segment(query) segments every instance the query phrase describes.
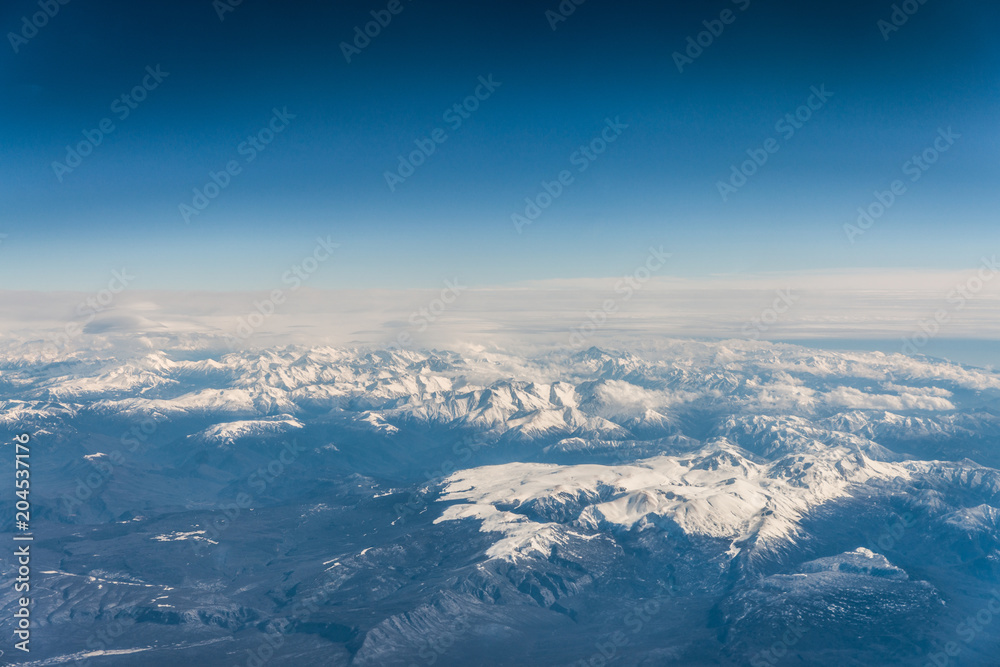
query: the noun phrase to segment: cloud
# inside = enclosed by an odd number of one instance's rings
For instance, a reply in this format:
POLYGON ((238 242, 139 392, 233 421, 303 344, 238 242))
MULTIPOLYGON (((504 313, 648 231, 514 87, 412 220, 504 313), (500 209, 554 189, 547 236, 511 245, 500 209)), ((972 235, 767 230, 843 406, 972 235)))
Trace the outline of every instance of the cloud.
MULTIPOLYGON (((117 296, 113 312, 88 323, 77 316, 78 306, 87 295, 67 292, 0 292, 0 330, 23 337, 47 336, 74 321, 85 327, 86 335, 119 332, 163 334, 205 334, 231 338, 251 316, 262 321, 244 345, 269 346, 279 344, 383 345, 457 349, 463 346, 541 348, 573 346, 572 333, 597 317, 600 323, 589 330, 582 347, 593 345, 645 346, 659 338, 747 338, 754 330, 761 339, 796 341, 877 339, 898 342, 944 306, 950 289, 969 274, 958 272, 858 272, 777 274, 737 277, 709 277, 697 280, 655 277, 627 298, 613 290, 618 279, 538 282, 513 287, 463 288, 457 295, 443 294, 441 290, 297 290, 261 318, 259 304, 270 295, 266 292, 147 292, 128 290, 117 296), (791 306, 771 313, 778 291, 790 291, 795 298, 791 306), (602 308, 609 299, 615 299, 616 309, 602 318, 602 308)), ((991 283, 949 316, 938 335, 958 339, 992 339, 1000 284, 991 283)))
POLYGON ((866 393, 852 387, 839 387, 824 394, 822 400, 831 407, 870 410, 888 410, 895 411, 918 410, 955 410, 955 405, 945 398, 918 393, 903 393, 898 395, 866 393))

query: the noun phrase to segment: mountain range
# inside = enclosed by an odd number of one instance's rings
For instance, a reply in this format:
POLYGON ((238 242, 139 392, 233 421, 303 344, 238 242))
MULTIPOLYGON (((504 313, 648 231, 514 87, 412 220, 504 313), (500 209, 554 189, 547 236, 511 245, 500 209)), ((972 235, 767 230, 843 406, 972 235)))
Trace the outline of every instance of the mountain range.
MULTIPOLYGON (((54 354, 29 341, 0 343, 0 422, 13 481, 13 435, 31 436, 33 651, 22 664, 172 665, 187 659, 195 664, 438 665, 996 665, 1000 649, 1000 514, 1000 374, 927 357, 828 351, 765 342, 665 340, 643 349, 540 350, 529 353, 479 347, 427 351, 293 346, 233 352, 190 340, 148 345, 101 344, 54 354)), ((19 600, 10 586, 0 598, 7 627, 19 600)), ((11 511, 4 513, 3 532, 16 532, 11 511)), ((3 575, 13 579, 15 564, 5 559, 3 575)))

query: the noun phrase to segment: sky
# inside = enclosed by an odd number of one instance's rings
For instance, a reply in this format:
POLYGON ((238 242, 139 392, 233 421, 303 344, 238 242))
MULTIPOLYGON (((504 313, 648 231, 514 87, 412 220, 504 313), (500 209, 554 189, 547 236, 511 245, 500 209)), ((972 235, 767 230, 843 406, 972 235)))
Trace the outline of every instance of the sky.
POLYGON ((895 26, 891 2, 810 3, 751 0, 704 2, 563 2, 523 2, 278 2, 88 3, 70 1, 42 21, 38 0, 11 0, 0 11, 0 266, 0 290, 96 290, 123 268, 135 274, 134 287, 146 290, 265 290, 282 285, 282 275, 314 254, 318 238, 340 245, 307 280, 318 289, 433 289, 456 277, 473 288, 610 277, 630 273, 654 246, 672 254, 661 275, 689 280, 769 274, 876 270, 971 270, 996 249, 996 213, 1000 208, 1000 48, 996 41, 1000 7, 982 2, 928 0, 895 26), (739 187, 719 188, 744 161, 767 157, 739 187), (864 229, 844 230, 878 200, 893 202, 864 229), (527 201, 546 191, 559 193, 526 225, 527 201), (434 146, 411 173, 398 162, 419 147, 434 146), (381 17, 376 36, 355 42, 357 28, 381 17), (226 185, 201 202, 198 197, 213 175, 226 185), (809 117, 791 132, 781 118, 798 113, 809 117), (935 162, 914 169, 911 159, 927 150, 935 162), (89 152, 75 165, 67 147, 89 152))

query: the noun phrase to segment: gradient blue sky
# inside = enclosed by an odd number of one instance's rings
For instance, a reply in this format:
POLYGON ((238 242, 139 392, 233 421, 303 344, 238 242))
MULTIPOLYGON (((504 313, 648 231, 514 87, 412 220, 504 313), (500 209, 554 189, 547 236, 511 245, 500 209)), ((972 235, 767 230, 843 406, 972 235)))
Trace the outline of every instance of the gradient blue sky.
MULTIPOLYGON (((871 267, 946 269, 974 268, 982 254, 994 252, 1000 197, 1000 45, 1000 7, 970 0, 928 2, 886 41, 875 24, 893 11, 889 2, 802 3, 753 0, 744 12, 730 2, 612 2, 589 0, 553 32, 543 13, 559 2, 403 2, 404 10, 348 65, 338 46, 384 2, 244 2, 220 21, 209 0, 182 3, 70 2, 15 55, 6 37, 0 47, 0 234, 0 286, 4 289, 91 289, 105 283, 113 267, 133 269, 140 289, 268 289, 294 263, 311 252, 317 234, 342 242, 341 254, 316 274, 310 287, 432 287, 455 275, 471 286, 630 273, 652 243, 675 253, 666 275, 685 276, 871 267), (509 216, 565 167, 575 148, 597 135, 606 116, 618 116, 631 127, 524 234, 516 234, 509 216), (441 113, 474 90, 478 76, 491 74, 503 85, 409 180, 390 193, 382 175, 415 140, 444 124, 441 113), (183 223, 177 207, 237 153, 237 145, 268 122, 273 107, 286 107, 298 117, 190 226, 183 223), (902 162, 931 144, 939 127, 952 126, 963 138, 853 246, 842 226, 901 174, 902 162), (774 122, 804 102, 811 86, 822 84, 836 94, 739 192, 723 203, 715 186, 750 149, 775 135, 774 122), (171 75, 61 184, 50 166, 106 116, 112 100, 141 81, 146 66, 158 64, 171 75), (692 65, 679 74, 671 56, 728 6, 739 16, 692 65)), ((2 33, 20 31, 21 17, 39 11, 36 2, 13 0, 0 10, 2 33)))

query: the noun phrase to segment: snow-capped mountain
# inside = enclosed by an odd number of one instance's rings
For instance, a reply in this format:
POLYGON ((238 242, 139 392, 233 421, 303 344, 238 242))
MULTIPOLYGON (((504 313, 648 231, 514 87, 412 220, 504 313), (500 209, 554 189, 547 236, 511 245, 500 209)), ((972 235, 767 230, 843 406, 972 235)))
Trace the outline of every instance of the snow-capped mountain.
MULTIPOLYGON (((667 341, 647 351, 549 351, 527 356, 498 350, 422 351, 290 347, 225 353, 189 341, 159 350, 108 343, 52 358, 27 341, 0 345, 0 423, 9 450, 16 432, 32 436, 33 612, 38 647, 28 664, 58 664, 79 658, 98 664, 176 664, 177 655, 208 664, 457 665, 931 664, 950 646, 955 664, 988 665, 1000 648, 1000 624, 961 625, 990 605, 1000 575, 1000 374, 932 359, 873 353, 837 353, 769 343, 667 341)), ((18 604, 12 588, 0 597, 8 620, 18 604)), ((14 532, 12 511, 3 529, 14 532)))

